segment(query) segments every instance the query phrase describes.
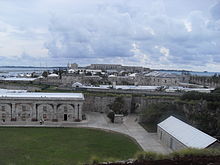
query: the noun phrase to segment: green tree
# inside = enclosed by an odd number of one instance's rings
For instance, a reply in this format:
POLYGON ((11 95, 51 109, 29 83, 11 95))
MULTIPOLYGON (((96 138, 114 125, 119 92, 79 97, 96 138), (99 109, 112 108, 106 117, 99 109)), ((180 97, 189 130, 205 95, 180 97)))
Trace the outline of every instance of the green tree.
POLYGON ((109 104, 108 106, 114 113, 119 114, 127 114, 127 111, 123 111, 124 103, 124 101, 122 97, 116 97, 113 103, 109 104))

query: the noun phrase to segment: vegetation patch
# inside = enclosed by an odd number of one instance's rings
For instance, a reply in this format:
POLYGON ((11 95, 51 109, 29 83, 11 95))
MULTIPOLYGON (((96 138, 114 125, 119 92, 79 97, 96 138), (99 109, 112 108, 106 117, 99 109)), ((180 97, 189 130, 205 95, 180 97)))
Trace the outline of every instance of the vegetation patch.
POLYGON ((105 131, 89 129, 85 128, 0 128, 0 164, 11 164, 22 165, 26 164, 37 165, 75 165, 81 162, 87 162, 93 157, 110 158, 119 160, 131 158, 136 152, 141 150, 138 145, 133 142, 132 140, 125 136, 120 134, 105 132, 105 131))

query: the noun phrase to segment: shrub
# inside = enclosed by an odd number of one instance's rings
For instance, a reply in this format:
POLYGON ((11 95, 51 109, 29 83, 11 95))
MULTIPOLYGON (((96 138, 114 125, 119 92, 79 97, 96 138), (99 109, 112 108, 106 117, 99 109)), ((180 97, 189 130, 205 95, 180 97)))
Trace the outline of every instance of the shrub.
POLYGON ((188 149, 179 150, 181 151, 174 152, 170 154, 172 158, 173 157, 174 158, 179 157, 194 156, 215 156, 220 155, 220 150, 216 149, 202 149, 190 148, 186 148, 188 149))
POLYGON ((140 152, 136 154, 135 157, 137 160, 159 160, 168 158, 168 155, 165 155, 154 152, 140 152))
POLYGON ((100 158, 96 156, 92 156, 90 159, 90 161, 89 161, 91 165, 96 165, 100 163, 101 161, 101 159, 100 158))
POLYGON ((114 123, 114 121, 115 113, 112 111, 110 111, 107 116, 109 119, 110 117, 111 122, 114 123))
POLYGON ((188 148, 186 149, 185 149, 178 151, 165 155, 154 152, 138 152, 135 156, 136 159, 139 160, 154 160, 171 159, 175 159, 180 157, 197 156, 220 156, 220 150, 218 149, 200 149, 192 148, 188 148))

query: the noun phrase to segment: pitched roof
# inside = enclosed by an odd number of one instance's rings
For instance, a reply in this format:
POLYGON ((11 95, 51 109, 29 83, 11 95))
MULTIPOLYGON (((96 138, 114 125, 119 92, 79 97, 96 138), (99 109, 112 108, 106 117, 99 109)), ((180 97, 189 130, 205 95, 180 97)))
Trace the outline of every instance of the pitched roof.
POLYGON ((201 131, 182 121, 172 116, 169 117, 157 125, 171 135, 179 141, 188 147, 197 148, 205 148, 214 143, 214 142, 218 140, 201 131))

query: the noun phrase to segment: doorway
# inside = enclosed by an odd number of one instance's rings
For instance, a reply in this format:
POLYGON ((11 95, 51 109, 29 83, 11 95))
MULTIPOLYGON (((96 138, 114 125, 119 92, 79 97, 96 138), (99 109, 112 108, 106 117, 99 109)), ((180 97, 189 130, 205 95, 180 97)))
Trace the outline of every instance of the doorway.
POLYGON ((64 114, 64 121, 67 121, 67 114, 64 114))

